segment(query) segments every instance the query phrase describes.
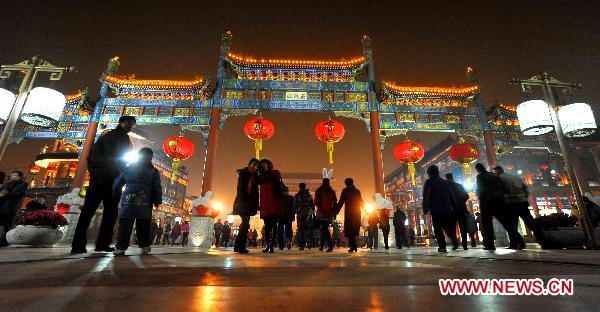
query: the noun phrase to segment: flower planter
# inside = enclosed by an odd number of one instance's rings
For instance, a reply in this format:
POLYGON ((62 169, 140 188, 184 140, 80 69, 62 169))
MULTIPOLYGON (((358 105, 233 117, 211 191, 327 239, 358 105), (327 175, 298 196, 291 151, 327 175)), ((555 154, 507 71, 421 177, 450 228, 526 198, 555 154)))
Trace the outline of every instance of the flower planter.
POLYGON ((543 230, 550 248, 582 248, 585 242, 584 235, 583 231, 579 228, 571 227, 560 227, 554 230, 543 230))
POLYGON ((23 245, 41 247, 50 247, 63 237, 63 233, 62 229, 45 226, 25 225, 19 225, 7 232, 6 237, 7 240, 10 245, 23 245))

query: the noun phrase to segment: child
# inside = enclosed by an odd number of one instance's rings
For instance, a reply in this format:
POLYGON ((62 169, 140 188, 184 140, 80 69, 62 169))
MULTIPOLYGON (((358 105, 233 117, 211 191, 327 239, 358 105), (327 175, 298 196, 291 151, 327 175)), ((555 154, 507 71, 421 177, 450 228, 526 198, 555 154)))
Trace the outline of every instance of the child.
POLYGON ((117 243, 115 247, 114 255, 119 256, 124 255, 129 245, 134 222, 136 223, 136 231, 138 244, 142 249, 142 254, 148 254, 151 249, 150 233, 152 218, 152 206, 158 207, 162 202, 162 191, 159 171, 152 165, 153 151, 149 148, 141 148, 138 153, 138 161, 134 164, 126 168, 115 181, 113 186, 114 198, 120 198, 121 204, 117 243), (118 195, 122 192, 122 196, 118 195))

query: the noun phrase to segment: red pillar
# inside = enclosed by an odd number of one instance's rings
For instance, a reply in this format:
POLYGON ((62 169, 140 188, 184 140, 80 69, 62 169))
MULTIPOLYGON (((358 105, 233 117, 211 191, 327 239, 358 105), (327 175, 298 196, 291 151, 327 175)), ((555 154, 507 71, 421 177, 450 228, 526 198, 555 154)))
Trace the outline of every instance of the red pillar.
POLYGON ((86 138, 80 155, 77 169, 72 183, 70 188, 79 188, 83 187, 84 182, 87 170, 87 161, 95 140, 96 134, 97 134, 98 122, 90 122, 86 134, 86 138))
POLYGON ((497 166, 497 159, 494 145, 493 132, 490 130, 484 130, 483 132, 485 144, 486 146, 486 156, 488 164, 490 168, 497 166))
POLYGON ((212 190, 212 180, 213 176, 214 166, 216 159, 217 144, 218 140, 221 109, 219 108, 212 108, 210 115, 210 126, 208 140, 205 157, 203 177, 202 190, 201 194, 204 196, 206 192, 212 190))
POLYGON ((385 196, 384 183, 383 167, 381 145, 380 139, 379 116, 379 112, 373 110, 370 114, 370 120, 372 144, 373 160, 374 169, 375 191, 385 196))

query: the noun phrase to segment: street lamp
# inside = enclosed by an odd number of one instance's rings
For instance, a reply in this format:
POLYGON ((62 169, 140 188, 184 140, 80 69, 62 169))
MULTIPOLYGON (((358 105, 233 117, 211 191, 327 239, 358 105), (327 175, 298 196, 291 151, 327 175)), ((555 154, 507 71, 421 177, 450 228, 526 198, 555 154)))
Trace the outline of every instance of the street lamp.
MULTIPOLYGON (((1 161, 15 126, 24 108, 27 104, 27 99, 40 72, 50 73, 49 81, 57 81, 62 79, 64 73, 73 71, 75 67, 57 67, 36 56, 29 60, 24 61, 17 64, 0 66, 0 79, 4 79, 8 78, 15 72, 24 73, 18 92, 13 101, 12 108, 7 116, 4 128, 0 137, 0 161, 1 161)), ((5 105, 5 96, 0 99, 0 105, 5 105)), ((4 108, 0 108, 0 112, 4 112, 4 108)), ((56 105, 51 106, 56 108, 56 105)))
MULTIPOLYGON (((518 84, 522 87, 523 92, 530 93, 532 86, 537 86, 542 88, 545 100, 546 107, 544 110, 537 101, 535 110, 545 115, 547 110, 549 114, 552 122, 552 127, 554 128, 567 172, 568 177, 571 182, 573 194, 576 202, 587 247, 592 248, 596 247, 597 245, 593 235, 593 228, 587 214, 584 204, 576 174, 575 173, 570 153, 561 121, 571 124, 571 119, 559 119, 559 115, 555 107, 556 103, 554 96, 554 89, 564 89, 568 91, 581 88, 581 84, 566 83, 558 80, 550 76, 546 73, 542 73, 526 80, 513 79, 509 83, 518 84)), ((522 125, 522 130, 524 135, 535 135, 535 133, 527 134, 522 125)), ((542 129, 538 134, 549 132, 542 129)), ((531 100, 521 104, 530 105, 531 100)), ((540 129, 532 126, 530 129, 540 129)), ((545 120, 543 115, 540 120, 545 120)), ((522 115, 519 115, 519 123, 522 115)), ((579 118, 587 118, 580 115, 579 118)))

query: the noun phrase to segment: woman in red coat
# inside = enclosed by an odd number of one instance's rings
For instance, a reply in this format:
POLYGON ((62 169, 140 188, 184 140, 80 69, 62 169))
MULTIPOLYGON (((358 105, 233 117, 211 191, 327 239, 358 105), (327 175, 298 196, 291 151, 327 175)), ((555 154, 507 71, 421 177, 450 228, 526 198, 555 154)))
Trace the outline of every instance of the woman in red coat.
POLYGON ((265 248, 263 252, 273 253, 274 249, 273 248, 277 232, 277 221, 283 211, 282 200, 282 190, 278 190, 278 186, 281 182, 281 175, 279 171, 274 169, 273 163, 269 159, 264 159, 260 161, 258 180, 258 184, 260 187, 260 218, 264 220, 265 228, 265 248))
POLYGON ((322 251, 326 240, 329 245, 327 252, 333 252, 333 243, 329 229, 330 225, 336 217, 337 213, 336 207, 337 203, 337 197, 335 192, 330 185, 330 181, 328 178, 324 178, 321 186, 315 191, 315 205, 317 208, 317 222, 319 222, 321 227, 321 241, 319 250, 322 251))

